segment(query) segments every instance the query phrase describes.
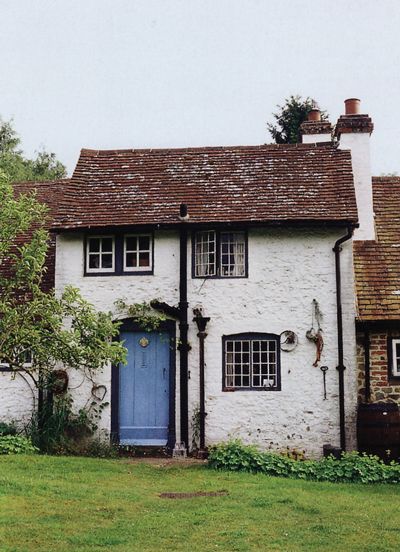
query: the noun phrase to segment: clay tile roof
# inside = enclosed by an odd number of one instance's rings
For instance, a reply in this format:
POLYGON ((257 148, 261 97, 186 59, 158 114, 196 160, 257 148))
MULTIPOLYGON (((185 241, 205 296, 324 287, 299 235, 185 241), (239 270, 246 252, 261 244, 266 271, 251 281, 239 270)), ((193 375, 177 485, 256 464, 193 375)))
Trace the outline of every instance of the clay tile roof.
POLYGON ((347 223, 357 221, 357 215, 350 156, 348 151, 339 150, 328 144, 298 144, 292 145, 273 145, 176 149, 116 150, 106 151, 82 150, 70 184, 67 188, 54 225, 56 229, 69 229, 150 224, 178 224, 179 203, 187 203, 191 223, 225 222, 318 221, 347 223))
POLYGON ((400 320, 400 177, 373 177, 373 195, 377 240, 373 241, 354 242, 354 252, 355 272, 358 307, 358 320, 363 321, 400 320))
MULTIPOLYGON (((70 182, 69 179, 62 179, 57 181, 35 182, 16 182, 12 184, 16 195, 24 193, 29 193, 35 191, 38 202, 45 203, 48 207, 48 221, 46 225, 47 229, 51 230, 53 219, 60 204, 64 188, 70 182)), ((43 289, 47 291, 54 287, 55 267, 55 237, 54 233, 50 233, 50 237, 49 246, 46 259, 46 271, 43 280, 43 289)), ((28 235, 18 237, 17 244, 22 244, 28 235)), ((7 270, 3 266, 2 271, 7 270)))

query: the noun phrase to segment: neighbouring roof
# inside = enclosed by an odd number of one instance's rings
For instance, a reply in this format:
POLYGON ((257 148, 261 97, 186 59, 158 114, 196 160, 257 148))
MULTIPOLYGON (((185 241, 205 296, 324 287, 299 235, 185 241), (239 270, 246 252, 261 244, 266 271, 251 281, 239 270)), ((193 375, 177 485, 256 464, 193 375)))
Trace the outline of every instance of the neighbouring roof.
MULTIPOLYGON (((37 182, 27 181, 29 182, 17 182, 13 183, 13 188, 16 195, 33 192, 34 191, 39 202, 44 203, 48 206, 48 219, 45 226, 50 231, 54 217, 63 197, 63 191, 69 182, 68 178, 55 181, 37 182)), ((55 237, 54 233, 50 233, 50 237, 48 250, 46 258, 46 270, 42 282, 44 291, 54 288, 55 268, 55 237)), ((18 236, 17 245, 22 244, 29 236, 35 228, 33 226, 28 235, 18 236)), ((3 266, 2 271, 7 270, 3 266)))
POLYGON ((368 241, 354 242, 354 252, 355 272, 358 307, 358 320, 363 321, 400 320, 400 177, 374 177, 372 181, 373 185, 373 195, 377 241, 368 241))
POLYGON ((190 148, 186 149, 113 150, 109 151, 82 150, 70 183, 66 189, 54 223, 55 229, 70 229, 151 224, 178 224, 180 203, 187 203, 191 223, 228 222, 294 222, 305 221, 357 223, 357 215, 350 152, 337 149, 329 144, 298 144, 293 145, 276 145, 190 148))

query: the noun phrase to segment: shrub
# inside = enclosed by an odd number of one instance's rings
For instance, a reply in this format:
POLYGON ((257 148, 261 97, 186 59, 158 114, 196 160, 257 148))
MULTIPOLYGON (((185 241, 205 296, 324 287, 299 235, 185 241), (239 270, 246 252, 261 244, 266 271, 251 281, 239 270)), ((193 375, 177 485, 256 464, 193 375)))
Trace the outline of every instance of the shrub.
POLYGON ((383 463, 378 457, 361 454, 357 452, 343 453, 341 459, 337 460, 332 456, 318 460, 307 460, 301 461, 285 456, 268 452, 261 452, 256 446, 246 445, 237 440, 211 446, 208 462, 209 467, 216 469, 223 469, 233 471, 241 471, 255 473, 262 473, 267 475, 319 481, 342 482, 375 483, 400 483, 400 464, 393 461, 388 465, 383 463))
POLYGON ((12 423, 0 422, 0 436, 12 435, 16 435, 17 433, 17 427, 12 423))
POLYGON ((11 435, 7 435, 3 436, 0 436, 0 455, 19 454, 32 454, 38 452, 38 448, 33 446, 30 440, 26 438, 21 436, 11 435))

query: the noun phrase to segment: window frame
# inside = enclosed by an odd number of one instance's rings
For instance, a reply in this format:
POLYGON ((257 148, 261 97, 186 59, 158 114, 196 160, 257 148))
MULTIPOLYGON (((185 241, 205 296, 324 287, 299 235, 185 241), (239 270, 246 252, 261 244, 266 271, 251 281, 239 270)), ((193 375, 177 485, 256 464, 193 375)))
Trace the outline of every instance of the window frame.
POLYGON ((104 233, 103 234, 86 232, 84 236, 83 244, 84 266, 84 277, 112 276, 122 276, 153 275, 154 267, 154 230, 141 230, 136 231, 132 230, 120 232, 104 233), (126 268, 125 255, 125 237, 148 236, 150 239, 150 267, 126 268), (113 270, 107 269, 92 269, 88 270, 89 256, 89 243, 91 238, 100 238, 113 237, 113 270))
POLYGON ((281 373, 280 336, 272 333, 258 332, 244 332, 246 333, 241 333, 226 335, 222 335, 222 391, 225 392, 255 392, 260 392, 258 391, 268 392, 281 391, 281 373), (232 387, 226 386, 226 341, 248 341, 251 343, 254 341, 268 341, 274 341, 276 344, 276 386, 272 387, 252 386, 253 369, 253 359, 250 355, 250 364, 249 375, 250 387, 232 387))
POLYGON ((30 358, 30 360, 28 360, 22 364, 22 368, 12 368, 8 362, 3 362, 0 358, 0 372, 18 372, 27 368, 29 368, 33 366, 33 355, 32 351, 28 350, 24 350, 23 354, 28 354, 30 358))
POLYGON ((198 228, 192 232, 192 279, 220 279, 224 280, 231 279, 239 279, 248 278, 248 233, 247 229, 241 228, 217 228, 214 227, 210 228, 198 228), (244 237, 244 275, 221 275, 222 256, 221 239, 221 235, 226 233, 241 233, 244 237), (215 232, 215 242, 216 246, 215 253, 215 274, 204 276, 196 275, 196 236, 202 232, 215 232))
POLYGON ((398 369, 396 360, 399 358, 396 354, 396 345, 400 345, 400 337, 388 337, 388 375, 389 379, 399 381, 400 379, 400 364, 398 369))
MULTIPOLYGON (((85 274, 107 274, 115 272, 116 258, 116 250, 115 235, 100 234, 88 235, 86 239, 85 256, 85 274), (103 239, 109 239, 112 238, 112 248, 111 252, 112 258, 112 264, 111 268, 90 268, 89 263, 91 254, 90 250, 90 241, 96 239, 102 240, 103 239)), ((94 251, 92 254, 98 254, 101 260, 103 253, 102 249, 100 244, 100 249, 98 253, 94 251)), ((104 253, 109 255, 109 252, 104 253)))
MULTIPOLYGON (((153 235, 150 233, 135 233, 123 234, 122 238, 123 240, 123 273, 152 273, 153 263, 153 248, 154 250, 153 241, 153 235), (133 237, 138 238, 138 247, 136 252, 139 256, 141 251, 149 252, 149 266, 139 267, 127 267, 126 264, 127 247, 126 243, 128 238, 132 238, 133 237), (149 237, 149 250, 140 250, 139 245, 139 237, 149 237)), ((133 252, 132 250, 128 252, 133 252)))

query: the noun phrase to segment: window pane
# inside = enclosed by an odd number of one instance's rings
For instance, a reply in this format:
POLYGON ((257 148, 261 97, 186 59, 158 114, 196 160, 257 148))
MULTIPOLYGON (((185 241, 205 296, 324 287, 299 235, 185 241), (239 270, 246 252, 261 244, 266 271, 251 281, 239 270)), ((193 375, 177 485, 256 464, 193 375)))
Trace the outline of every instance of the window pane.
POLYGON ((103 254, 102 257, 102 268, 112 268, 112 254, 103 254))
POLYGON ((129 267, 136 267, 137 265, 137 257, 136 253, 126 253, 126 266, 129 267))
POLYGON ((136 251, 137 249, 137 238, 135 237, 127 237, 126 240, 126 250, 129 251, 136 251))
POLYGON ((142 267, 149 267, 150 265, 150 254, 147 252, 143 252, 139 253, 139 266, 142 267))
POLYGON ((150 237, 148 236, 140 236, 139 239, 139 249, 142 250, 149 250, 150 248, 150 237))
POLYGON ((89 238, 89 251, 92 252, 99 252, 100 250, 100 239, 98 238, 89 238))
POLYGON ((105 252, 112 252, 113 246, 113 238, 102 238, 102 251, 105 252))
POLYGON ((98 254, 90 254, 89 257, 89 268, 92 269, 98 269, 100 266, 100 255, 98 254))

